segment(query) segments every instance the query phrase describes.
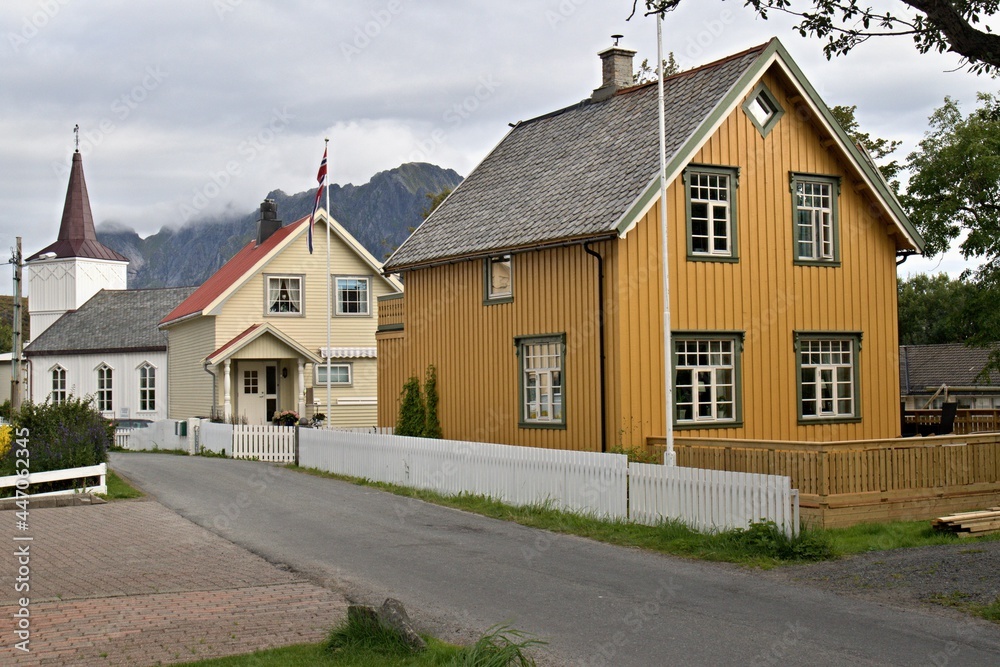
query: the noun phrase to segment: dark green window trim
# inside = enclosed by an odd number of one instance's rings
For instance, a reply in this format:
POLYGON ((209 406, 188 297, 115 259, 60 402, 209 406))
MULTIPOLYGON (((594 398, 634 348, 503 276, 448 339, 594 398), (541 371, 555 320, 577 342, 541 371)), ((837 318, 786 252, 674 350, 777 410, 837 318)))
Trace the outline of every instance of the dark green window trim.
MULTIPOLYGON (((841 266, 840 251, 840 236, 839 199, 841 192, 841 180, 840 176, 835 176, 797 172, 789 172, 789 184, 792 205, 793 247, 793 261, 794 265, 810 266, 837 267, 841 266), (832 258, 801 258, 799 251, 799 211, 800 203, 798 190, 800 184, 817 184, 830 185, 831 201, 831 240, 832 258)), ((812 243, 822 243, 821 239, 812 243)))
POLYGON ((566 333, 548 334, 518 336, 514 338, 515 352, 518 358, 518 428, 559 429, 565 429, 567 424, 565 363, 566 353, 566 333), (529 421, 526 414, 525 380, 524 357, 522 353, 526 345, 537 344, 542 343, 556 343, 559 347, 559 366, 560 378, 559 382, 560 390, 562 415, 559 421, 529 421))
POLYGON ((863 332, 857 331, 793 331, 793 344, 796 358, 795 369, 796 396, 798 421, 800 425, 842 423, 858 423, 862 421, 861 401, 860 366, 859 360, 862 348, 863 332), (830 416, 803 416, 803 388, 802 384, 803 370, 802 358, 803 342, 818 340, 850 341, 852 354, 851 358, 852 366, 853 414, 849 416, 844 415, 830 416))
POLYGON ((784 110, 775 97, 762 81, 751 92, 742 106, 743 110, 762 136, 766 138, 784 114, 784 110), (771 111, 770 116, 762 123, 751 109, 757 103, 758 97, 763 105, 771 111))
POLYGON ((675 430, 686 430, 710 428, 735 428, 743 426, 742 403, 742 386, 741 359, 745 338, 745 331, 676 331, 672 332, 672 345, 671 358, 673 399, 672 416, 675 430), (700 421, 692 420, 681 421, 677 406, 677 378, 678 358, 677 343, 690 341, 732 341, 733 367, 732 389, 733 393, 733 418, 726 420, 700 421))
POLYGON ((483 305, 493 305, 513 302, 513 266, 512 255, 506 254, 483 258, 483 305), (510 268, 510 285, 509 294, 495 296, 491 296, 492 276, 492 264, 501 259, 506 258, 510 268))
POLYGON ((738 223, 736 193, 739 186, 740 167, 734 167, 692 164, 683 171, 683 178, 685 193, 687 229, 686 239, 687 247, 687 260, 692 261, 738 262, 738 223), (729 248, 728 254, 718 254, 710 252, 695 252, 693 245, 693 230, 692 199, 691 195, 694 177, 707 174, 712 175, 725 176, 728 180, 728 226, 729 248))

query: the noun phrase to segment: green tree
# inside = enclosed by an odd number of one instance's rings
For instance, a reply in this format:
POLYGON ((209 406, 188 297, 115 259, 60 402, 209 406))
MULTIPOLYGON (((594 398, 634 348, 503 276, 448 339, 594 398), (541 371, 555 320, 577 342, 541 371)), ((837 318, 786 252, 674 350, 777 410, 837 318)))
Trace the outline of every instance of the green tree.
MULTIPOLYGON (((918 52, 953 52, 963 57, 964 63, 973 73, 1000 74, 1000 35, 994 34, 986 21, 998 14, 999 0, 905 0, 877 3, 877 7, 867 6, 857 0, 745 0, 743 5, 752 7, 762 19, 767 19, 769 12, 776 11, 798 17, 799 22, 794 29, 804 37, 813 36, 827 40, 822 49, 827 57, 846 54, 858 45, 873 37, 901 36, 911 38, 918 52)), ((672 11, 683 0, 644 0, 647 14, 672 11)), ((636 13, 639 0, 633 0, 632 15, 636 13)))
POLYGON ((954 240, 965 234, 958 247, 966 259, 977 258, 985 260, 978 272, 980 276, 1000 270, 1000 99, 990 94, 979 93, 980 106, 964 117, 956 100, 946 97, 944 106, 936 110, 929 119, 931 129, 919 144, 919 149, 908 156, 907 167, 911 175, 903 203, 927 242, 926 254, 933 255, 947 250, 954 240))
MULTIPOLYGON (((637 71, 633 73, 633 82, 637 85, 655 82, 658 78, 657 68, 649 63, 648 58, 643 60, 637 71)), ((671 51, 663 62, 664 77, 668 77, 678 73, 682 70, 676 60, 673 52, 671 51)))
POLYGON ((886 180, 895 190, 899 191, 899 184, 896 178, 902 168, 897 160, 886 161, 898 148, 903 142, 896 140, 889 140, 882 138, 873 138, 868 132, 862 132, 856 117, 857 105, 847 106, 839 105, 830 108, 831 112, 851 139, 865 148, 876 164, 886 180))
MULTIPOLYGON (((925 255, 934 255, 948 250, 955 241, 964 259, 978 261, 978 268, 965 271, 963 278, 972 281, 973 287, 967 302, 968 344, 984 346, 1000 340, 1000 98, 982 92, 978 96, 979 106, 964 116, 956 101, 946 97, 945 104, 930 116, 930 130, 907 160, 910 180, 901 201, 926 241, 925 255)), ((1000 370, 1000 349, 991 353, 985 373, 1000 370)))
POLYGON ((436 369, 434 365, 429 365, 426 371, 424 388, 425 410, 425 424, 422 437, 439 439, 443 437, 442 429, 438 415, 438 407, 439 398, 437 390, 437 380, 436 369))
POLYGON ((919 274, 898 283, 899 342, 904 345, 918 345, 966 342, 975 332, 975 313, 972 307, 976 290, 975 286, 961 279, 953 280, 945 273, 935 275, 919 274))
POLYGON ((415 376, 411 376, 402 387, 400 410, 394 431, 395 435, 416 436, 423 436, 426 420, 425 404, 421 392, 419 379, 415 376))
POLYGON ((9 322, 0 320, 0 353, 4 353, 11 352, 13 348, 13 328, 9 322))
POLYGON ((421 213, 423 219, 427 219, 439 205, 450 195, 453 190, 452 188, 447 188, 437 193, 431 193, 425 194, 429 201, 428 205, 421 213))

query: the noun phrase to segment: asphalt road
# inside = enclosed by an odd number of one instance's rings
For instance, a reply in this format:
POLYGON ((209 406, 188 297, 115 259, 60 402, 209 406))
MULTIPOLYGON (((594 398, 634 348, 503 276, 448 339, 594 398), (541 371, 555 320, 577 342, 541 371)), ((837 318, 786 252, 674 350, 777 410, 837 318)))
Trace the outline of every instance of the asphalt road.
POLYGON ((376 604, 389 595, 402 600, 420 628, 445 636, 469 637, 502 621, 547 641, 552 659, 574 665, 987 665, 1000 665, 1000 628, 987 622, 885 606, 792 584, 777 583, 732 566, 688 561, 541 531, 419 502, 344 482, 314 477, 261 463, 212 458, 115 453, 110 465, 160 502, 194 522, 276 563, 283 563, 356 600, 376 604))

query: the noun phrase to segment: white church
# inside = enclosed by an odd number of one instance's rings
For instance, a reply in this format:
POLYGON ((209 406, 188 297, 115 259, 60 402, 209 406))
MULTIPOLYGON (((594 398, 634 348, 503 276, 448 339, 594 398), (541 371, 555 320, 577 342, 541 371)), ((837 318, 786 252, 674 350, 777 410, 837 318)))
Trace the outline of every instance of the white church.
POLYGON ((166 336, 157 327, 158 321, 194 291, 194 287, 138 290, 127 290, 128 259, 98 242, 83 171, 82 157, 78 150, 73 154, 69 183, 57 240, 26 259, 31 340, 23 352, 28 364, 28 395, 33 402, 63 401, 71 396, 92 398, 97 409, 110 418, 160 420, 167 416, 166 336))

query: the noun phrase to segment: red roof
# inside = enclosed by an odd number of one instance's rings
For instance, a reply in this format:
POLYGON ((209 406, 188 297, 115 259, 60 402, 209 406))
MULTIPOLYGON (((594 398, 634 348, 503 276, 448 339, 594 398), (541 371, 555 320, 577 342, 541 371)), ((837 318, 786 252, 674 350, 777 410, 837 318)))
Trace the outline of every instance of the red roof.
POLYGON ((285 239, 309 221, 309 215, 280 228, 276 231, 259 246, 252 240, 207 280, 190 296, 159 322, 163 325, 190 316, 199 314, 232 286, 238 282, 285 239))

